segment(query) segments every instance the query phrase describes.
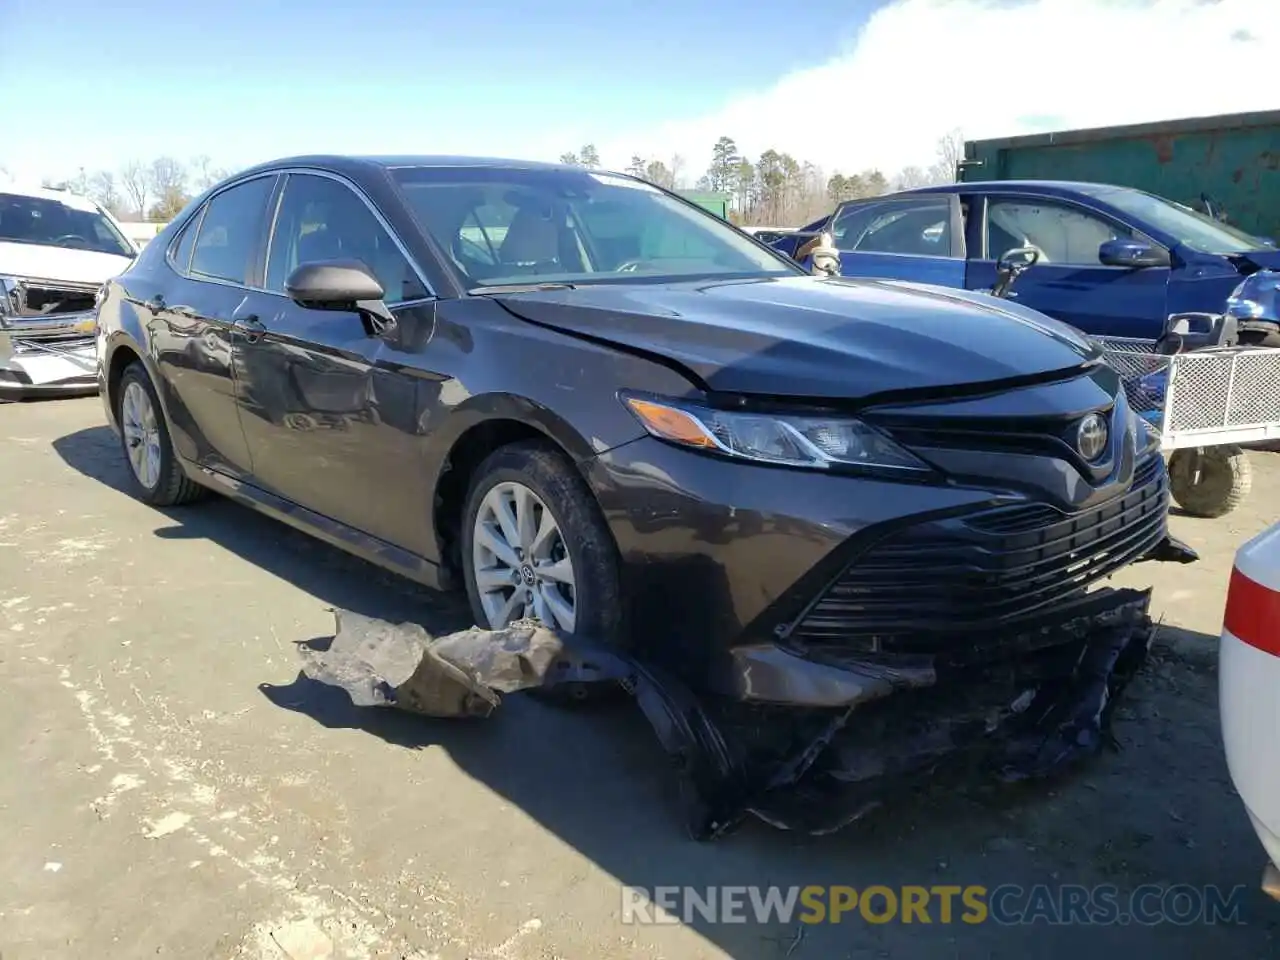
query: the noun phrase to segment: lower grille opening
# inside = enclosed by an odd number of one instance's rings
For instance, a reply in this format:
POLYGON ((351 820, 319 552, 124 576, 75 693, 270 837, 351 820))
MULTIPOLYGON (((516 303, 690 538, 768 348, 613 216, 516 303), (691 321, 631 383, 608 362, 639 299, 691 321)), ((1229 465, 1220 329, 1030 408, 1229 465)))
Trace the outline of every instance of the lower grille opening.
POLYGON ((1071 516, 1044 504, 1030 504, 924 523, 898 531, 859 554, 802 618, 787 640, 809 653, 909 655, 965 650, 975 653, 999 645, 1018 621, 1050 616, 1055 605, 1085 592, 1086 588, 1145 555, 1165 534, 1168 497, 1167 480, 1162 459, 1157 455, 1141 466, 1133 486, 1125 495, 1071 516))

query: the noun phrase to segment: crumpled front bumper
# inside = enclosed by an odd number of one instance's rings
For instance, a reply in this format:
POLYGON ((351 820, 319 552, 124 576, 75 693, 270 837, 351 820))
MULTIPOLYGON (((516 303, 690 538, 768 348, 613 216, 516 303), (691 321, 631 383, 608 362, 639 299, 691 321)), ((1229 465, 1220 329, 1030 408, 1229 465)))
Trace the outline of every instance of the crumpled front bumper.
POLYGON ((92 332, 93 314, 57 318, 56 332, 51 331, 50 324, 11 319, 0 321, 0 398, 9 399, 48 395, 89 395, 97 392, 96 365, 96 341, 92 332))
POLYGON ((837 829, 927 779, 948 771, 980 773, 1011 781, 1049 776, 1100 750, 1108 741, 1110 716, 1119 695, 1146 658, 1155 629, 1148 614, 1150 591, 1102 589, 1070 605, 1062 618, 1016 644, 1018 656, 979 665, 885 662, 869 657, 845 664, 847 699, 819 708, 764 706, 729 697, 698 694, 659 667, 620 651, 558 636, 539 624, 521 621, 501 630, 473 629, 434 639, 415 624, 396 625, 337 610, 338 630, 327 651, 300 648, 307 677, 345 689, 356 705, 392 706, 435 717, 489 716, 507 693, 530 688, 576 693, 596 684, 620 685, 636 700, 684 781, 688 831, 701 841, 722 835, 751 815, 779 827, 821 834, 837 829))

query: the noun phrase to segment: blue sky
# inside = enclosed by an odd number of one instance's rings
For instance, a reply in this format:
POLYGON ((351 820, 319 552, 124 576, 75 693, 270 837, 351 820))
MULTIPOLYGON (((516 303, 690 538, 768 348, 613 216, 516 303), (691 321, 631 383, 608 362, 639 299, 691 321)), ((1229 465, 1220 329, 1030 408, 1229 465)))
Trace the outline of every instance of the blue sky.
POLYGON ((0 141, 0 162, 10 167, 64 166, 72 153, 84 166, 115 166, 131 156, 210 154, 218 162, 243 162, 310 149, 515 153, 578 148, 583 141, 625 138, 629 131, 706 112, 744 89, 769 85, 784 73, 834 56, 876 4, 859 0, 805 0, 806 18, 780 17, 772 4, 711 0, 653 0, 633 5, 605 2, 489 0, 376 0, 183 3, 172 0, 125 0, 105 16, 93 0, 0 0, 0 30, 6 51, 39 50, 59 63, 32 81, 32 58, 3 57, 0 68, 7 133, 0 141), (88 151, 74 130, 94 131, 95 147, 88 151), (812 17, 840 24, 837 30, 814 30, 812 17), (60 118, 52 131, 40 122, 48 114, 60 118))
POLYGON ((549 159, 593 141, 607 166, 622 168, 633 154, 666 161, 682 155, 690 182, 705 168, 715 138, 730 134, 750 156, 773 146, 834 172, 931 164, 941 135, 956 131, 979 137, 1280 107, 1280 91, 1263 75, 1280 57, 1280 19, 1271 0, 1034 0, 658 0, 632 5, 602 0, 460 0, 279 0, 119 0, 104 8, 91 0, 0 0, 0 101, 4 120, 0 164, 20 178, 59 177, 167 154, 184 161, 203 153, 224 168, 302 152, 452 152, 549 159))

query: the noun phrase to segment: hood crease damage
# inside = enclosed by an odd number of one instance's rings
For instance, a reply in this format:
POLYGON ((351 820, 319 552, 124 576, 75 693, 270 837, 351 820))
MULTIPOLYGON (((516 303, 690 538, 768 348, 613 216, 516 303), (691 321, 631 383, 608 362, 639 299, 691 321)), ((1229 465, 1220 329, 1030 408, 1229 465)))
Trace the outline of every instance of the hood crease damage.
POLYGON ((417 624, 394 623, 335 609, 336 631, 327 649, 298 645, 305 677, 344 690, 355 705, 392 707, 431 717, 488 717, 499 707, 502 695, 533 688, 575 696, 600 685, 620 687, 634 698, 679 774, 687 829, 699 841, 720 837, 752 815, 779 828, 822 834, 835 831, 924 780, 947 772, 1007 782, 1049 777, 1100 751, 1111 741, 1110 720, 1117 698, 1145 660, 1157 629, 1149 616, 1150 590, 1102 588, 1061 607, 1053 617, 1009 640, 1001 659, 959 665, 941 658, 923 665, 917 655, 909 666, 884 653, 849 658, 841 666, 874 682, 855 686, 847 702, 819 710, 754 704, 697 694, 677 678, 637 657, 575 637, 563 637, 535 621, 518 621, 498 631, 474 628, 435 638, 417 624))

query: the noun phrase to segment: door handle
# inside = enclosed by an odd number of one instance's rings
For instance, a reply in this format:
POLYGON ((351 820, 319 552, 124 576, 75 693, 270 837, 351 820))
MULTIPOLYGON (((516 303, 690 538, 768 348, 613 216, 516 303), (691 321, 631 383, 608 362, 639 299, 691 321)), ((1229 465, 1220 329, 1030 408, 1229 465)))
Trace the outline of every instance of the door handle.
POLYGON ((259 341, 268 330, 260 320, 257 313, 233 316, 233 324, 243 337, 246 342, 251 344, 259 341))
POLYGON ((143 306, 155 315, 165 309, 165 303, 163 295, 157 294, 144 302, 143 306))

